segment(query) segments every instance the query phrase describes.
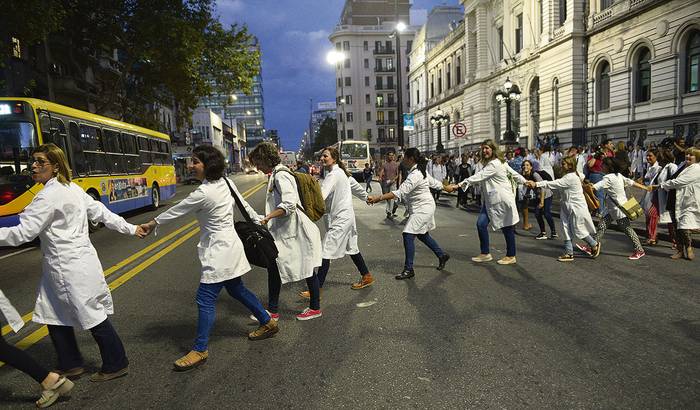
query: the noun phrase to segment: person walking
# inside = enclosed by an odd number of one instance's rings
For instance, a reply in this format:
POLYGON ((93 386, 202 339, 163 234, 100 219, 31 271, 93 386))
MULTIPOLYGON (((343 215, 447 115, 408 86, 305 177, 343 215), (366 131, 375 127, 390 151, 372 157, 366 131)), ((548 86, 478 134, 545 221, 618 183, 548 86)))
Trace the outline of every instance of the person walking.
MULTIPOLYGON (((657 201, 659 215, 657 224, 663 224, 667 227, 673 248, 677 249, 675 225, 671 217, 671 209, 675 205, 669 202, 670 197, 675 195, 674 191, 668 191, 660 187, 652 191, 657 201)), ((671 179, 676 172, 678 168, 675 162, 675 158, 673 154, 670 150, 661 148, 658 152, 657 160, 661 168, 658 172, 655 178, 650 185, 652 186, 659 185, 666 181, 671 179)))
MULTIPOLYGON (((386 160, 380 170, 379 177, 382 190, 382 193, 386 193, 391 192, 396 183, 398 176, 398 164, 396 161, 395 153, 392 151, 387 154, 386 160)), ((395 210, 394 201, 387 201, 386 208, 386 218, 389 219, 393 218, 395 210)))
MULTIPOLYGON (((462 156, 462 160, 458 168, 457 172, 455 176, 456 181, 461 181, 467 178, 472 175, 472 167, 468 159, 468 154, 463 152, 462 156)), ((467 207, 467 202, 468 197, 466 191, 460 189, 458 192, 458 197, 456 207, 459 208, 460 206, 467 207)))
POLYGON ((694 260, 694 250, 692 244, 691 230, 695 230, 700 229, 700 163, 700 149, 693 147, 685 149, 686 159, 683 169, 672 178, 659 184, 658 187, 668 190, 675 190, 675 206, 672 210, 672 217, 676 225, 676 234, 677 252, 670 257, 673 259, 679 259, 684 258, 690 260, 694 260))
POLYGON ((90 331, 99 348, 102 361, 101 370, 91 376, 90 381, 99 382, 111 380, 127 374, 129 364, 123 344, 108 317, 114 311, 112 298, 106 282, 98 255, 89 238, 88 220, 102 223, 108 228, 128 235, 145 236, 145 232, 139 227, 128 223, 121 217, 108 210, 100 201, 96 201, 80 187, 71 181, 71 173, 65 153, 57 146, 51 143, 38 146, 32 154, 31 174, 33 181, 45 185, 20 215, 18 225, 0 229, 0 246, 18 246, 39 237, 43 260, 42 278, 39 286, 32 321, 47 325, 49 334, 58 356, 58 373, 67 377, 80 377, 84 372, 84 362, 76 341, 74 327, 90 331))
POLYGON ((479 263, 493 260, 490 249, 488 228, 489 224, 493 230, 500 229, 503 233, 506 243, 506 256, 496 262, 503 265, 516 264, 515 226, 519 221, 513 182, 526 183, 525 179, 506 164, 502 153, 493 140, 489 139, 483 142, 481 146, 481 160, 483 164, 483 169, 456 185, 451 185, 450 189, 466 189, 471 185, 480 185, 483 197, 483 201, 477 223, 477 229, 479 237, 481 251, 480 255, 472 257, 472 261, 479 263))
POLYGON ((438 270, 443 270, 450 256, 442 250, 436 241, 431 237, 429 232, 435 228, 434 214, 436 207, 430 189, 443 189, 442 183, 429 176, 426 171, 427 160, 417 148, 408 148, 404 154, 403 164, 409 169, 409 174, 398 189, 392 192, 378 196, 371 196, 367 197, 367 203, 372 204, 387 200, 396 199, 402 200, 406 204, 409 214, 402 234, 405 254, 405 258, 403 271, 394 278, 398 280, 409 279, 415 275, 413 267, 415 252, 415 241, 416 237, 430 248, 438 258, 438 270))
MULTIPOLYGON (((559 262, 568 262, 573 261, 573 241, 576 237, 587 242, 589 255, 595 258, 599 255, 600 249, 598 242, 592 237, 595 233, 595 228, 584 197, 581 179, 577 171, 577 160, 575 156, 569 156, 562 159, 562 170, 564 174, 561 178, 551 181, 541 179, 537 181, 528 181, 527 185, 532 188, 556 190, 560 195, 560 213, 564 239, 564 254, 558 257, 559 262)), ((541 223, 542 230, 545 223, 541 223)))
MULTIPOLYGON (((446 168, 443 162, 443 156, 438 155, 435 159, 431 164, 429 170, 429 175, 434 179, 441 182, 447 178, 446 168)), ((443 188, 437 189, 431 188, 432 193, 435 201, 438 201, 440 198, 440 194, 443 188)))
MULTIPOLYGON (((60 397, 69 397, 71 392, 74 387, 74 383, 65 377, 55 372, 50 372, 38 363, 24 351, 12 345, 8 344, 4 337, 0 335, 0 361, 9 365, 33 378, 36 382, 40 384, 42 391, 41 397, 35 403, 38 408, 45 408, 50 406, 60 397)), ((0 292, 0 312, 13 330, 17 332, 25 325, 19 314, 1 290, 0 292)))
MULTIPOLYGON (((322 263, 318 271, 319 285, 322 289, 330 267, 330 261, 349 255, 362 276, 360 281, 352 284, 351 288, 357 290, 373 285, 374 279, 366 265, 358 247, 358 238, 354 211, 352 203, 352 182, 358 185, 350 176, 340 158, 337 148, 329 147, 322 151, 321 159, 327 172, 321 184, 321 188, 326 208, 324 219, 326 227, 326 233, 323 239, 322 263)), ((307 297, 308 293, 302 292, 302 297, 307 297)), ((393 155, 389 158, 395 163, 393 155)), ((398 164, 395 169, 398 171, 398 164)))
POLYGON ((321 236, 318 228, 301 209, 297 180, 287 167, 283 166, 276 145, 266 142, 261 142, 250 152, 249 157, 256 167, 266 174, 270 174, 267 187, 264 217, 256 213, 243 198, 241 201, 251 217, 264 225, 268 225, 278 250, 277 260, 268 267, 268 310, 274 320, 279 320, 279 298, 282 284, 305 280, 309 290, 309 306, 295 317, 299 320, 308 320, 321 317, 319 282, 315 269, 321 265, 321 236))
MULTIPOLYGON (((609 200, 605 206, 605 210, 599 223, 597 228, 596 241, 600 243, 609 225, 614 221, 622 228, 625 234, 632 242, 634 247, 634 252, 627 258, 631 260, 637 260, 645 256, 645 252, 639 239, 635 231, 631 226, 629 218, 623 213, 619 206, 627 202, 627 197, 625 191, 625 186, 633 186, 647 191, 649 188, 623 176, 621 171, 628 165, 622 160, 608 157, 603 160, 602 170, 605 174, 602 180, 592 186, 594 190, 603 190, 605 198, 609 200)), ((585 252, 590 253, 588 248, 584 246, 581 249, 585 252)))
POLYGON ((365 167, 363 170, 363 175, 364 181, 366 185, 366 189, 365 187, 366 192, 372 192, 372 189, 371 184, 373 175, 373 171, 370 167, 370 163, 365 163, 365 167))
MULTIPOLYGON (((249 309, 260 323, 260 327, 247 336, 252 340, 261 340, 272 336, 279 331, 277 322, 270 317, 256 296, 243 283, 241 276, 251 269, 245 254, 243 245, 234 228, 234 211, 235 203, 224 175, 225 161, 223 154, 212 146, 200 145, 193 150, 190 169, 194 176, 203 183, 183 200, 141 227, 149 233, 157 227, 189 214, 195 214, 201 229, 200 239, 197 248, 202 270, 196 297, 198 308, 197 334, 191 351, 174 362, 174 371, 184 371, 192 369, 204 363, 209 357, 208 346, 210 333, 216 317, 216 302, 221 291, 224 287, 229 295, 240 302, 249 309)), ((241 197, 235 185, 229 182, 236 195, 241 197)))
MULTIPOLYGON (((647 240, 644 245, 651 246, 656 245, 657 241, 657 226, 659 217, 658 200, 658 191, 650 191, 645 194, 641 204, 645 212, 647 240)), ((647 169, 644 175, 640 180, 647 186, 652 186, 657 179, 657 176, 662 167, 658 164, 658 152, 655 150, 647 150, 646 155, 647 169)), ((638 165, 637 170, 642 169, 638 165)))
MULTIPOLYGON (((528 201, 532 200, 535 205, 535 216, 541 232, 534 238, 537 240, 543 240, 548 239, 545 227, 545 218, 550 229, 550 235, 549 239, 553 239, 558 238, 558 236, 551 211, 553 196, 551 189, 547 188, 535 187, 526 186, 526 190, 524 196, 528 201)), ((522 164, 522 174, 525 179, 536 183, 544 180, 539 172, 534 171, 531 163, 526 159, 522 164)))

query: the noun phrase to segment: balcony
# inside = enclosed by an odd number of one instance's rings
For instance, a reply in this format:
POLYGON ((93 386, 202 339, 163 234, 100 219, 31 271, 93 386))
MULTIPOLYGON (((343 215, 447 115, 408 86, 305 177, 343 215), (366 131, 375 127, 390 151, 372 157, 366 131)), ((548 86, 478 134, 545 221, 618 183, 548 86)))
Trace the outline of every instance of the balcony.
POLYGON ((389 118, 391 119, 377 120, 376 121, 376 125, 387 126, 396 124, 396 120, 393 118, 389 118))
POLYGON ((394 55, 395 53, 395 49, 394 51, 392 47, 386 48, 388 47, 381 47, 377 48, 374 48, 373 53, 375 55, 394 55))
POLYGON ((589 28, 593 28, 596 31, 619 19, 631 14, 636 11, 642 8, 647 8, 659 3, 663 3, 665 0, 615 0, 610 2, 611 3, 608 7, 589 17, 589 28))
POLYGON ((375 90, 394 90, 396 89, 396 85, 394 84, 376 84, 375 86, 375 90))
POLYGON ((374 72, 381 73, 393 73, 397 70, 393 67, 384 67, 380 66, 374 68, 374 72))
POLYGON ((398 105, 397 104, 395 101, 391 101, 389 102, 385 102, 380 104, 376 104, 376 107, 379 108, 394 108, 398 105))

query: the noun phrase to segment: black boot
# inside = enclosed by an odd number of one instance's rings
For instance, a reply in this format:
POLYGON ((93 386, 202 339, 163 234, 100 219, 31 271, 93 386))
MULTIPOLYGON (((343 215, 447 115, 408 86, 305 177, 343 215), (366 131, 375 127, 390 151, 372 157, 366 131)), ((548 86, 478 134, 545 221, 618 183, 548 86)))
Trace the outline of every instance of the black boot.
POLYGON ((412 278, 414 276, 414 272, 413 269, 404 269, 401 273, 395 276, 395 279, 400 280, 412 278))
POLYGON ((439 266, 438 264, 437 270, 442 270, 444 269, 447 262, 450 259, 450 255, 446 253, 445 253, 437 259, 439 259, 439 266))

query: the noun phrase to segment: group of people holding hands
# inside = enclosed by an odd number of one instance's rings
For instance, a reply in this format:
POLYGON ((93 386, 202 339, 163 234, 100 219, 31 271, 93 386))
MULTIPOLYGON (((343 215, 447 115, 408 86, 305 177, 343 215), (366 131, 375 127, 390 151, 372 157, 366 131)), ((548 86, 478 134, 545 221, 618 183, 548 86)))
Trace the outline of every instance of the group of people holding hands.
MULTIPOLYGON (((73 183, 65 152, 51 143, 36 148, 31 167, 33 181, 45 185, 21 214, 18 226, 0 229, 0 246, 16 246, 40 237, 43 257, 42 274, 32 321, 47 325, 59 362, 55 371, 47 370, 0 337, 0 360, 20 369, 40 383, 42 394, 36 405, 46 407, 73 390, 72 379, 86 372, 73 329, 89 330, 99 347, 103 367, 89 379, 99 383, 127 375, 129 363, 124 346, 108 317, 114 311, 111 295, 98 257, 88 235, 87 219, 103 223, 108 229, 143 238, 163 225, 186 215, 195 215, 201 229, 197 251, 202 270, 196 296, 198 311, 197 331, 191 350, 174 362, 174 369, 181 372, 201 365, 209 358, 208 339, 214 323, 217 298, 222 289, 249 309, 257 327, 247 335, 252 340, 262 340, 278 333, 280 285, 304 280, 308 289, 300 293, 309 306, 295 316, 300 321, 322 317, 321 294, 332 261, 349 255, 361 276, 350 288, 357 290, 373 285, 374 279, 359 250, 357 225, 351 197, 355 196, 370 204, 396 200, 406 205, 407 219, 403 231, 404 265, 396 280, 414 277, 415 238, 430 248, 437 258, 437 270, 444 269, 450 257, 429 233, 436 228, 434 191, 464 191, 478 186, 482 201, 476 224, 481 252, 470 259, 478 264, 492 261, 488 229, 503 231, 507 254, 496 262, 502 265, 517 264, 515 230, 519 217, 516 195, 519 186, 537 192, 540 229, 545 232, 544 219, 548 222, 552 237, 558 237, 550 212, 553 192, 559 192, 564 252, 557 260, 566 262, 574 260, 574 246, 594 258, 601 253, 603 234, 614 220, 634 244, 633 260, 644 256, 643 246, 619 205, 626 202, 625 186, 633 186, 649 191, 644 202, 648 220, 666 222, 677 241, 675 259, 694 257, 689 233, 700 228, 700 149, 688 148, 684 164, 673 168, 661 152, 649 152, 647 160, 651 163, 643 184, 621 175, 621 164, 614 158, 602 159, 602 176, 592 187, 604 192, 605 206, 596 230, 584 196, 584 179, 575 154, 561 158, 562 177, 545 179, 533 172, 533 164, 524 162, 519 173, 511 167, 493 139, 481 143, 479 169, 457 183, 445 184, 425 171, 428 161, 415 147, 406 150, 401 161, 407 175, 395 189, 385 189, 382 195, 372 195, 348 174, 335 147, 323 150, 321 158, 325 171, 320 186, 326 209, 324 235, 304 211, 295 174, 282 164, 276 146, 263 141, 249 155, 250 162, 268 176, 264 213, 258 213, 241 195, 234 182, 226 177, 224 155, 211 145, 194 148, 190 170, 203 183, 184 199, 144 225, 131 225, 73 183), (241 277, 251 269, 242 243, 234 228, 234 209, 238 200, 252 220, 268 227, 278 250, 277 260, 267 266, 268 287, 267 308, 244 284, 241 277)), ((0 309, 16 332, 24 323, 0 291, 0 309)))

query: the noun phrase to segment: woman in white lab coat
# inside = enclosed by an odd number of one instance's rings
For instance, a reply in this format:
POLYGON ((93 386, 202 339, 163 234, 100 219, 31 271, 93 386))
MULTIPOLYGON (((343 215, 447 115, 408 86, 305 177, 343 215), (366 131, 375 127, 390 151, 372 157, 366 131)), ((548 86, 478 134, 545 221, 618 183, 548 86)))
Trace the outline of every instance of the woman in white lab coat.
POLYGON ((577 157, 569 156, 562 159, 562 168, 564 175, 560 178, 553 181, 528 181, 527 186, 558 191, 560 196, 561 220, 565 245, 565 252, 557 259, 562 262, 568 262, 573 261, 573 240, 577 238, 585 240, 588 244, 589 254, 595 258, 599 255, 599 244, 592 236, 596 231, 584 197, 580 176, 577 171, 577 157))
MULTIPOLYGON (((674 249, 679 248, 677 247, 675 225, 671 217, 671 211, 667 206, 669 195, 669 191, 660 187, 652 192, 657 195, 658 203, 658 211, 659 215, 657 224, 665 224, 668 230, 672 243, 674 249)), ((670 179, 676 172, 679 167, 675 163, 675 158, 672 152, 667 149, 661 149, 657 159, 662 168, 657 174, 655 179, 651 183, 652 186, 657 186, 670 179)))
MULTIPOLYGON (((242 283, 241 276, 251 269, 246 258, 243 245, 234 228, 234 211, 235 203, 224 175, 225 159, 219 150, 211 146, 198 146, 193 150, 192 163, 189 168, 196 178, 202 181, 201 185, 180 202, 141 227, 148 232, 158 226, 194 212, 201 229, 200 239, 197 248, 202 270, 196 301, 199 309, 197 335, 191 351, 174 362, 174 370, 179 371, 189 370, 203 363, 208 357, 208 347, 209 335, 215 320, 215 309, 218 296, 223 288, 234 298, 247 307, 260 323, 260 327, 247 336, 252 340, 260 340, 272 336, 278 332, 277 321, 272 320, 256 296, 242 283)), ((233 190, 240 196, 235 184, 231 183, 233 190)))
POLYGON ((700 149, 694 148, 688 148, 686 151, 686 160, 683 168, 677 176, 662 183, 659 186, 664 189, 669 190, 676 189, 675 208, 676 234, 676 240, 678 247, 678 252, 671 257, 674 259, 679 259, 683 257, 689 260, 694 260, 694 251, 692 245, 691 230, 695 230, 700 229, 700 163, 700 149))
MULTIPOLYGON (((645 212, 647 239, 645 245, 651 246, 657 244, 657 225, 659 217, 658 202, 658 196, 656 191, 650 191, 645 194, 641 204, 645 212)), ((646 172, 643 176, 643 183, 648 186, 652 184, 662 167, 658 164, 658 151, 651 149, 646 152, 646 159, 648 166, 646 172)), ((636 150, 635 155, 640 156, 641 150, 636 150)), ((639 170, 639 165, 635 168, 639 170)), ((635 166, 633 163, 633 170, 635 166)))
POLYGON ((452 185, 451 189, 461 188, 466 190, 470 185, 480 185, 483 197, 481 211, 477 221, 477 227, 480 243, 481 251, 480 255, 473 257, 472 262, 487 262, 493 259, 490 252, 488 227, 489 223, 493 230, 501 229, 505 238, 507 251, 506 256, 497 261, 500 265, 516 264, 515 226, 519 219, 514 190, 514 184, 527 182, 525 178, 508 166, 504 159, 503 154, 492 140, 485 140, 481 146, 481 160, 484 165, 483 169, 456 185, 452 185))
POLYGON ((405 259, 403 271, 394 277, 398 280, 408 279, 414 276, 413 264, 415 252, 415 241, 416 237, 429 247, 438 258, 438 270, 443 270, 450 256, 442 250, 436 241, 428 233, 436 227, 434 217, 436 206, 430 190, 443 190, 442 182, 436 180, 426 173, 427 160, 417 148, 408 148, 404 154, 403 164, 409 171, 408 177, 402 183, 397 190, 378 196, 369 196, 366 202, 373 204, 386 200, 397 199, 401 200, 406 204, 409 214, 403 233, 403 241, 405 253, 405 259))
MULTIPOLYGON (((302 210, 296 179, 290 170, 282 164, 277 147, 272 143, 261 142, 249 154, 249 158, 258 170, 271 175, 268 181, 265 210, 265 216, 258 215, 252 208, 248 209, 250 216, 268 226, 273 237, 279 253, 275 263, 268 267, 268 310, 275 321, 279 318, 278 308, 280 291, 283 283, 295 282, 305 279, 309 290, 310 306, 296 316, 298 320, 307 320, 322 316, 320 305, 318 277, 315 272, 315 268, 321 265, 321 238, 319 229, 302 210)), ((243 201, 244 205, 248 208, 247 202, 243 201)))
POLYGON ((48 325, 49 333, 58 355, 58 369, 64 376, 75 377, 84 374, 83 361, 75 337, 74 328, 89 329, 100 349, 102 360, 101 371, 90 377, 93 382, 105 381, 126 375, 128 371, 128 360, 122 343, 107 316, 113 313, 113 303, 98 256, 89 239, 87 220, 102 222, 109 228, 124 234, 143 236, 143 231, 107 209, 101 202, 94 200, 77 185, 70 182, 71 172, 64 152, 54 144, 43 144, 34 151, 31 169, 33 181, 45 185, 20 215, 19 225, 7 228, 0 228, 0 246, 17 246, 40 237, 43 257, 43 275, 38 289, 33 321, 48 325))
POLYGON ((593 185, 593 190, 598 190, 603 189, 606 201, 603 213, 597 229, 596 240, 600 244, 608 226, 614 221, 621 227, 626 235, 632 241, 634 248, 634 252, 627 258, 631 260, 637 260, 646 255, 639 238, 633 228, 631 227, 629 218, 622 212, 618 205, 624 204, 628 199, 625 192, 625 186, 632 186, 649 191, 649 188, 623 176, 622 173, 627 167, 626 161, 610 157, 603 158, 602 172, 605 174, 602 180, 593 185))
POLYGON ((361 289, 370 285, 375 281, 367 267, 358 247, 358 237, 352 199, 353 190, 351 186, 351 178, 341 161, 337 148, 330 147, 323 150, 321 160, 324 166, 326 173, 321 183, 321 188, 325 203, 326 211, 324 218, 327 230, 323 240, 322 263, 318 271, 319 285, 323 287, 330 265, 330 260, 343 258, 346 254, 350 256, 361 275, 360 281, 352 284, 352 289, 361 289))
MULTIPOLYGON (((42 408, 48 407, 52 404, 61 396, 68 396, 74 386, 73 382, 55 372, 50 372, 40 365, 30 356, 25 351, 21 350, 5 341, 4 337, 0 335, 0 361, 4 362, 28 375, 41 385, 42 389, 42 397, 36 403, 37 407, 42 408)), ((16 333, 24 326, 24 322, 16 310, 5 296, 0 290, 0 313, 5 319, 16 333)))

